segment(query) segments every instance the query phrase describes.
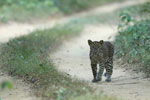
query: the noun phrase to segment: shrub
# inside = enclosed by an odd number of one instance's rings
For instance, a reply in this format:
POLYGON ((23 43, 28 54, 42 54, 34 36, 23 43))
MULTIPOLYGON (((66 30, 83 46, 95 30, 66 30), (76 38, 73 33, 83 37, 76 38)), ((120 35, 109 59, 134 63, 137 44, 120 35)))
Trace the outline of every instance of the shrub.
POLYGON ((150 61, 149 63, 150 59, 150 19, 147 19, 139 21, 133 20, 129 14, 121 14, 121 22, 123 23, 119 24, 118 30, 119 34, 116 38, 115 41, 115 42, 117 50, 117 53, 119 57, 123 57, 128 58, 128 63, 140 63, 141 65, 141 70, 142 70, 148 75, 150 75, 150 65, 149 67, 150 61))

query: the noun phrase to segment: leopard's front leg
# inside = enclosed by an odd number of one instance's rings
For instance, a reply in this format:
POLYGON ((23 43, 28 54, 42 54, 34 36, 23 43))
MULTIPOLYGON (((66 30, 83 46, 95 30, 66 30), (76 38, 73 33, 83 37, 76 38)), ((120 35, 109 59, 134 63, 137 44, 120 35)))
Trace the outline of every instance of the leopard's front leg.
POLYGON ((104 63, 100 63, 99 66, 99 71, 96 78, 98 80, 96 81, 101 81, 102 79, 102 77, 105 65, 104 67, 104 63))
POLYGON ((97 64, 91 64, 92 71, 93 75, 94 78, 93 78, 92 82, 97 82, 96 78, 97 74, 97 64))

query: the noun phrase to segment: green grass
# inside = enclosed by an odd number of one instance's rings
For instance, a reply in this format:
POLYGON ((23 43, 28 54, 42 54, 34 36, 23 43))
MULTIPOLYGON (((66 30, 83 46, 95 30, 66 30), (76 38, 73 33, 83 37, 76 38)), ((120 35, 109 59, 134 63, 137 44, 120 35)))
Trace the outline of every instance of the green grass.
POLYGON ((55 7, 52 1, 53 0, 42 0, 44 1, 36 0, 0 0, 0 21, 4 22, 11 21, 24 21, 33 20, 39 18, 45 18, 54 14, 55 13, 57 13, 59 11, 57 7, 55 7), (11 2, 8 2, 9 1, 11 2))
POLYGON ((40 18, 46 18, 50 16, 57 15, 58 13, 67 14, 71 14, 77 12, 86 10, 92 7, 96 7, 96 6, 117 1, 124 1, 122 0, 0 0, 0 21, 4 22, 11 21, 23 21, 34 20, 40 18))

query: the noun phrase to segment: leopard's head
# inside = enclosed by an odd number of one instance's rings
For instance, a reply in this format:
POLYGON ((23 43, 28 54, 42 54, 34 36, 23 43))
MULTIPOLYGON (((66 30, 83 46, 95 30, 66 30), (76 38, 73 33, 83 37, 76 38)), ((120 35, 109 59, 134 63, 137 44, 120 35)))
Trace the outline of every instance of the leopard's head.
POLYGON ((101 57, 103 57, 103 51, 102 53, 103 50, 102 49, 104 42, 103 40, 98 41, 94 41, 88 40, 88 43, 90 47, 90 57, 95 59, 101 57))

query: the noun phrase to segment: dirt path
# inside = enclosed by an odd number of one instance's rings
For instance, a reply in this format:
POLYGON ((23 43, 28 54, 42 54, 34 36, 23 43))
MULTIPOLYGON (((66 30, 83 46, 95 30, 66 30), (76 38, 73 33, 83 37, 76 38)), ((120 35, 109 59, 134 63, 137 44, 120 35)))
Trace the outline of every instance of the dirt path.
POLYGON ((33 90, 31 89, 31 85, 28 84, 23 82, 23 81, 19 79, 13 78, 5 74, 1 73, 0 74, 0 83, 5 80, 6 80, 12 83, 13 85, 13 89, 9 90, 10 89, 4 89, 4 91, 1 91, 0 94, 0 98, 3 100, 43 100, 39 97, 36 97, 34 94, 33 90))
POLYGON ((73 78, 83 80, 97 88, 99 90, 104 90, 106 94, 107 93, 113 95, 114 95, 125 100, 149 100, 150 96, 150 79, 146 78, 144 78, 144 76, 140 74, 136 74, 131 71, 127 71, 126 69, 120 67, 120 66, 124 66, 126 65, 121 65, 119 61, 115 59, 114 66, 114 73, 112 77, 112 81, 113 82, 109 83, 104 82, 104 78, 103 76, 103 81, 95 84, 94 82, 92 85, 91 81, 93 77, 90 65, 89 54, 89 47, 87 41, 89 39, 94 40, 98 40, 98 41, 102 39, 105 40, 113 41, 115 36, 116 36, 117 30, 117 26, 113 25, 113 26, 108 25, 110 24, 101 24, 99 25, 87 25, 80 36, 70 40, 65 41, 63 45, 52 55, 51 54, 50 58, 53 59, 54 63, 59 71, 67 73, 73 78))
MULTIPOLYGON (((95 39, 96 33, 97 35, 97 39, 107 39, 110 35, 114 36, 114 34, 111 34, 116 32, 116 30, 112 30, 109 25, 100 25, 99 27, 97 26, 87 26, 87 28, 83 31, 84 35, 83 33, 80 38, 74 39, 69 42, 69 44, 66 43, 61 49, 63 49, 57 52, 52 56, 54 57, 58 57, 53 60, 56 61, 57 65, 60 66, 60 63, 64 65, 58 68, 61 68, 59 69, 65 72, 66 71, 71 75, 76 77, 87 81, 91 80, 91 73, 89 65, 88 56, 88 50, 87 39, 89 39, 89 37, 93 39, 95 39), (85 72, 80 73, 81 70, 85 72), (104 35, 102 37, 100 33, 104 35), (103 34, 105 33, 111 33, 109 34, 103 34), (69 47, 71 43, 72 47, 69 47), (77 43, 76 44, 76 45, 73 44, 77 43), (58 60, 59 63, 57 63, 58 60), (94 36, 92 35, 95 34, 94 36), (74 59, 77 58, 76 60, 74 59)), ((132 1, 127 1, 123 3, 116 3, 105 6, 102 6, 93 10, 88 11, 86 12, 82 12, 78 14, 75 14, 71 16, 57 19, 47 20, 36 23, 18 23, 12 22, 4 25, 0 25, 0 43, 6 42, 12 38, 22 36, 20 35, 25 35, 37 29, 43 29, 52 27, 57 24, 64 23, 70 20, 71 19, 78 17, 82 17, 93 14, 108 12, 110 12, 122 7, 135 4, 138 2, 132 1)), ((6 90, 0 93, 0 98, 1 96, 3 100, 40 100, 40 98, 38 98, 33 94, 33 90, 30 88, 33 87, 29 84, 24 83, 23 81, 9 76, 8 75, 1 72, 0 77, 0 82, 3 80, 8 80, 12 82, 14 87, 12 91, 6 90)), ((116 77, 124 76, 123 72, 120 73, 120 70, 116 69, 114 73, 118 72, 121 74, 116 74, 116 77)), ((107 84, 100 85, 98 84, 94 86, 98 86, 101 88, 107 84)), ((117 78, 116 78, 116 79, 120 80, 117 78)), ((113 84, 113 83, 114 82, 110 83, 113 84)), ((114 77, 115 79, 115 74, 114 77)))
MULTIPOLYGON (((83 31, 81 36, 65 42, 63 46, 59 47, 61 48, 51 56, 51 59, 53 59, 55 65, 58 66, 58 70, 64 72, 65 72, 72 76, 71 77, 83 80, 89 83, 91 83, 92 78, 93 78, 91 69, 90 65, 89 54, 89 47, 87 41, 88 39, 97 40, 102 40, 100 39, 112 41, 114 39, 116 31, 116 26, 112 26, 115 28, 112 28, 108 25, 106 25, 102 24, 104 25, 99 25, 93 26, 87 25, 83 31)), ((102 89, 103 90, 107 93, 111 94, 124 99, 125 100, 149 100, 150 96, 150 79, 146 78, 148 79, 145 78, 141 75, 132 73, 130 70, 130 72, 120 68, 121 64, 119 64, 119 61, 115 61, 114 64, 114 73, 112 77, 112 81, 113 82, 109 83, 104 82, 104 78, 103 76, 103 81, 96 84, 91 84, 98 89, 102 89)))

